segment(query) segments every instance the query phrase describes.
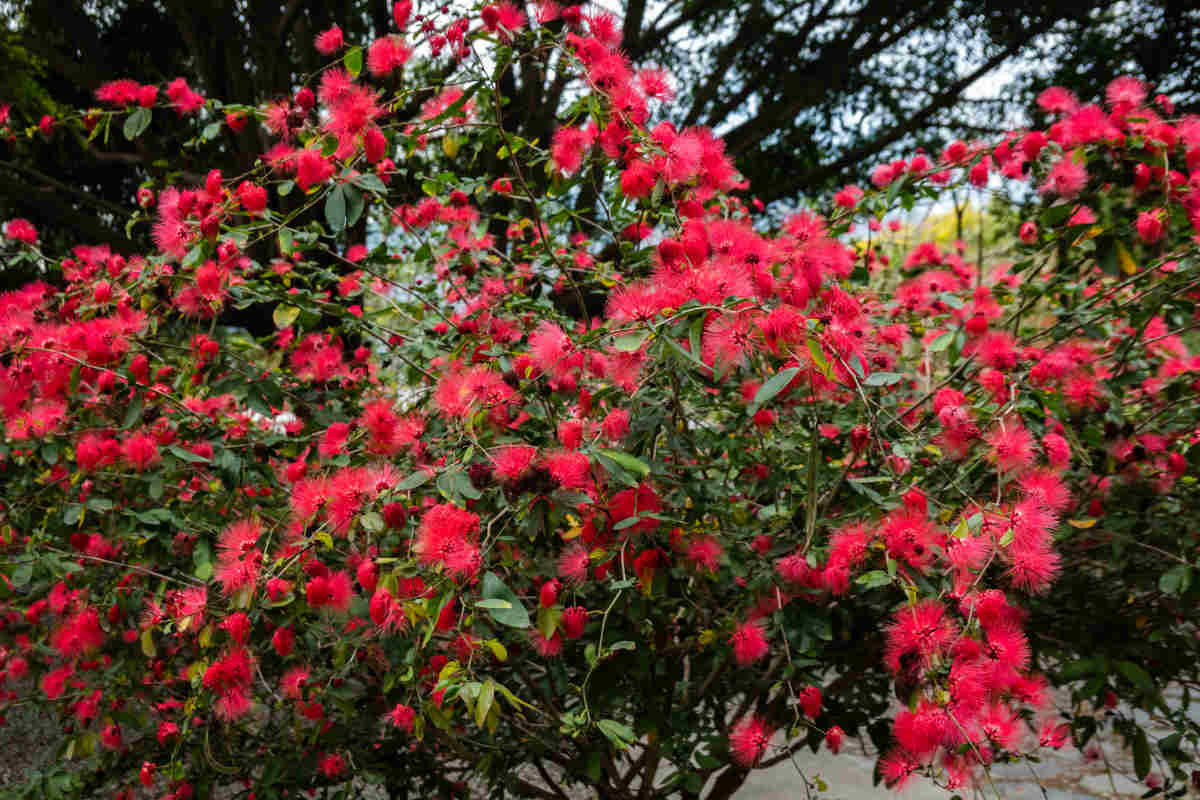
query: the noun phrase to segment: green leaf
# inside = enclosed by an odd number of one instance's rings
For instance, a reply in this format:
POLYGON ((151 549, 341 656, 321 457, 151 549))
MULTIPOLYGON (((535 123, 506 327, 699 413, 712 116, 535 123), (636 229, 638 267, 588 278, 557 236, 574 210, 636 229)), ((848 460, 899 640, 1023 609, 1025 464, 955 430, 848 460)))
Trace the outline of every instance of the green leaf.
POLYGON ((608 648, 613 651, 629 650, 631 651, 636 649, 635 642, 624 640, 615 643, 608 648))
POLYGON ((301 309, 293 305, 280 304, 273 310, 272 317, 273 321, 277 329, 281 330, 289 327, 294 323, 301 313, 301 309))
POLYGON ((185 256, 181 263, 184 268, 189 268, 199 265, 204 259, 206 253, 206 249, 203 243, 200 243, 191 248, 185 256))
POLYGON ((868 386, 889 386, 897 383, 901 381, 903 376, 899 373, 887 372, 880 372, 878 373, 873 373, 864 380, 864 384, 868 386))
POLYGON ((152 111, 148 108, 140 107, 136 109, 127 117, 123 126, 123 132, 127 140, 132 141, 144 132, 150 124, 152 117, 152 111))
POLYGON ((1178 596, 1186 593, 1191 583, 1191 568, 1189 564, 1177 564, 1161 576, 1158 583, 1159 589, 1163 594, 1178 596))
POLYGON ((617 747, 622 750, 627 748, 631 744, 636 741, 636 736, 632 729, 622 723, 609 719, 602 719, 597 721, 597 726, 604 735, 617 747))
POLYGON ((202 141, 208 141, 213 139, 218 136, 221 130, 221 124, 219 121, 210 123, 203 128, 200 137, 202 141))
POLYGON ((356 77, 361 73, 363 65, 363 54, 361 46, 355 46, 350 49, 344 57, 343 61, 346 68, 352 76, 356 77))
POLYGON ((502 600, 508 602, 511 607, 507 609, 489 608, 485 609, 493 620, 500 624, 516 628, 527 628, 531 626, 530 618, 528 613, 512 590, 507 587, 495 573, 488 571, 483 577, 481 593, 485 600, 502 600))
POLYGON ((294 250, 294 236, 292 230, 288 228, 284 228, 279 231, 278 240, 280 252, 285 256, 291 256, 294 250))
POLYGON ((365 208, 365 199, 361 190, 350 184, 344 184, 342 187, 346 200, 347 206, 347 218, 346 223, 347 227, 352 226, 358 221, 365 208))
POLYGON ((1141 667, 1129 661, 1119 661, 1116 665, 1117 671, 1131 682, 1140 690, 1144 692, 1151 693, 1155 691, 1155 687, 1154 682, 1150 675, 1141 667))
POLYGON ((497 598, 492 598, 479 601, 475 604, 475 607, 487 610, 497 610, 504 611, 512 609, 513 605, 509 601, 497 598))
POLYGON ((625 469, 632 473, 644 478, 650 474, 651 470, 649 466, 639 459, 629 454, 622 451, 607 449, 601 449, 598 453, 612 460, 625 469))
POLYGON ((425 470, 418 470, 399 483, 395 488, 398 491, 410 491, 423 485, 429 481, 432 477, 431 473, 425 470))
POLYGON ((891 576, 885 571, 879 570, 872 570, 858 577, 855 582, 867 589, 871 589, 890 584, 892 580, 891 576))
POLYGON ((1135 774, 1139 780, 1144 779, 1149 772, 1151 764, 1151 758, 1149 744, 1145 732, 1141 727, 1137 727, 1135 733, 1133 743, 1133 755, 1135 774))
POLYGON ((14 586, 21 587, 28 585, 32 579, 33 569, 33 562, 19 564, 12 574, 11 580, 14 586))
POLYGON ((81 504, 73 503, 67 505, 64 510, 64 515, 63 520, 65 525, 72 526, 77 525, 80 521, 83 515, 84 506, 81 504))
POLYGON ((954 332, 947 332, 940 335, 929 344, 928 348, 931 353, 941 352, 949 347, 954 338, 954 332))
POLYGON ((142 394, 138 393, 131 404, 128 408, 122 422, 122 429, 127 430, 132 428, 140 420, 144 410, 144 402, 142 394))
POLYGON ((648 331, 641 331, 633 333, 625 334, 614 339, 613 344, 614 349, 624 352, 634 352, 640 349, 651 333, 648 331))
POLYGON ((1087 658, 1068 663, 1062 670, 1062 676, 1065 681, 1076 680, 1095 674, 1100 665, 1096 659, 1087 658))
POLYGON ((382 517, 378 512, 373 511, 369 511, 362 515, 361 523, 364 529, 372 533, 379 533, 383 531, 385 527, 385 523, 382 517))
POLYGON ((475 716, 475 720, 478 726, 483 726, 492 707, 494 699, 496 685, 493 680, 489 678, 483 684, 480 688, 479 695, 476 703, 475 716))
POLYGON ((339 232, 347 226, 347 200, 343 185, 336 185, 327 196, 324 209, 325 218, 332 231, 339 232))
POLYGON ((174 455, 184 461, 191 463, 208 463, 210 459, 192 452, 176 445, 171 445, 166 449, 174 455))
POLYGON ((354 185, 368 191, 383 195, 387 194, 387 187, 379 177, 375 173, 365 172, 353 177, 351 181, 354 185))
POLYGON ((760 386, 753 399, 753 406, 760 407, 772 399, 782 391, 801 370, 797 367, 791 367, 778 372, 760 386))

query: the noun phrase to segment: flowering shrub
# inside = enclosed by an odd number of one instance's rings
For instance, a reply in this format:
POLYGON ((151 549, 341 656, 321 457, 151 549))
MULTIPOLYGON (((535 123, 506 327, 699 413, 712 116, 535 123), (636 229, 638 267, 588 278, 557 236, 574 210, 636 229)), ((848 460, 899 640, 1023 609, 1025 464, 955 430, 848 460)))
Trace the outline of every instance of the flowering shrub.
POLYGON ((100 242, 45 254, 29 221, 7 222, 5 259, 44 270, 46 279, 0 296, 0 413, 3 417, 3 702, 56 709, 69 770, 37 776, 28 793, 130 796, 140 783, 179 800, 231 784, 260 799, 353 779, 423 796, 478 793, 560 798, 560 785, 584 784, 604 797, 731 795, 752 768, 782 762, 803 745, 840 750, 845 736, 868 737, 881 751, 879 777, 894 788, 924 774, 950 789, 988 784, 990 764, 1088 740, 1108 723, 1127 737, 1139 779, 1154 769, 1159 790, 1184 792, 1197 726, 1162 700, 1163 682, 1195 679, 1194 589, 1197 360, 1188 347, 1200 268, 1192 232, 1200 226, 1200 126, 1130 77, 1113 81, 1104 105, 1084 105, 1061 89, 1042 96, 1052 126, 877 167, 872 192, 846 186, 827 215, 801 210, 770 232, 736 194, 746 188, 713 132, 655 121, 672 88, 660 71, 632 71, 615 47, 618 20, 546 2, 534 18, 507 2, 464 19, 419 21, 399 2, 393 34, 364 46, 326 30, 314 45, 336 61, 293 97, 258 107, 221 105, 176 79, 160 97, 132 79, 100 87, 101 107, 52 123, 135 139, 151 125, 196 125, 200 142, 255 124, 272 143, 251 173, 139 191, 132 226, 152 225, 153 249, 119 254, 100 242), (892 254, 871 237, 883 215, 961 183, 1023 182, 1040 202, 1011 238, 1012 261, 976 264, 932 241, 892 254), (550 142, 526 141, 505 129, 504 71, 550 67, 578 89, 550 142), (1131 714, 1103 712, 1117 699, 1164 712, 1179 730, 1152 745, 1131 714), (435 88, 408 89, 398 76, 433 64, 451 76, 435 88), (1088 621, 1077 604, 1114 600, 1116 616, 1088 621), (1088 638, 1128 616, 1133 641, 1088 638), (498 166, 482 180, 454 172, 466 159, 498 166), (1074 687, 1069 706, 1051 684, 1074 687))

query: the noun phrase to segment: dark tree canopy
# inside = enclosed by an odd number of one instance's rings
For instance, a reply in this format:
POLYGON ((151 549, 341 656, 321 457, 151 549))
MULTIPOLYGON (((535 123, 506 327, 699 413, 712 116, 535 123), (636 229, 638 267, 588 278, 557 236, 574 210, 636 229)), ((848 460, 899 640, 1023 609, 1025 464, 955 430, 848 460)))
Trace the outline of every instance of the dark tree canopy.
MULTIPOLYGON (((753 193, 767 202, 812 195, 844 181, 861 180, 875 163, 960 136, 994 134, 1023 121, 1012 117, 1014 107, 1034 110, 1033 99, 1041 89, 1057 83, 1094 97, 1112 75, 1128 70, 1176 98, 1182 112, 1195 107, 1200 20, 1192 5, 1174 0, 1141 0, 1135 4, 935 0, 675 0, 657 4, 632 0, 621 7, 623 50, 635 64, 665 66, 683 87, 671 113, 678 125, 708 125, 723 135, 753 193)), ((191 75, 202 93, 230 102, 256 102, 289 94, 324 62, 311 44, 314 34, 336 23, 355 41, 387 30, 390 3, 385 0, 214 0, 200 4, 169 0, 128 0, 103 4, 17 0, 6 4, 9 20, 0 54, 0 102, 12 102, 18 134, 55 109, 49 97, 85 106, 101 82, 125 76, 164 83, 179 75, 191 75)), ((152 137, 140 139, 136 151, 118 136, 104 142, 62 137, 50 141, 19 136, 0 151, 0 215, 29 217, 49 232, 60 226, 118 243, 125 237, 124 223, 109 212, 136 190, 127 168, 132 162, 157 181, 167 177, 152 137)), ((501 87, 511 95, 507 123, 527 139, 547 142, 572 93, 549 64, 510 72, 501 87)), ((261 143, 250 133, 221 139, 230 172, 245 171, 261 143)), ((417 4, 416 10, 441 24, 472 11, 461 5, 417 4)))

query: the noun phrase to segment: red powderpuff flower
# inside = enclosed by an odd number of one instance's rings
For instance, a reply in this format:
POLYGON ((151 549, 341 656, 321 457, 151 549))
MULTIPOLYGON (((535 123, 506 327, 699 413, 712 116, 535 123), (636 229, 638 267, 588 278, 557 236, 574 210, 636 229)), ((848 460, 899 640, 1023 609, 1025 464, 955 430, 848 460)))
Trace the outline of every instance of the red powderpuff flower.
POLYGON ((135 79, 120 79, 104 83, 95 90, 94 96, 98 101, 109 103, 116 106, 127 106, 137 102, 141 86, 135 79))
POLYGON ((807 686, 798 693, 798 698, 801 708, 806 716, 810 719, 814 719, 819 716, 822 704, 822 695, 820 689, 814 686, 807 686))
POLYGON ((1047 542, 1036 543, 1021 547, 1015 539, 1007 554, 1009 562, 1008 575, 1013 586, 1034 594, 1039 594, 1048 590, 1061 569, 1060 557, 1047 542))
POLYGON ((1070 725, 1060 722, 1058 718, 1045 718, 1039 727, 1038 735, 1040 746, 1061 749, 1070 739, 1070 725))
POLYGON ((530 355, 536 365, 544 372, 557 375, 566 367, 565 363, 575 348, 568 336, 558 325, 548 321, 542 321, 529 339, 530 355))
POLYGON ((559 450, 546 454, 545 461, 546 469, 557 483, 565 489, 576 489, 581 490, 588 489, 592 484, 589 461, 587 455, 578 451, 559 450))
POLYGON ((988 706, 983 713, 976 719, 976 725, 992 745, 1002 750, 1011 750, 1018 742, 1023 732, 1020 720, 1008 707, 999 703, 993 703, 988 706))
POLYGON ((345 445, 350 433, 350 424, 342 422, 338 422, 330 425, 323 436, 317 450, 322 458, 331 458, 345 451, 345 445))
POLYGON ((629 431, 630 413, 624 409, 612 409, 605 417, 601 424, 601 431, 605 438, 615 442, 624 439, 629 431))
POLYGON ((555 132, 551 143, 550 152, 552 160, 562 174, 572 174, 579 170, 587 150, 591 148, 596 138, 596 129, 592 127, 585 128, 568 126, 560 128, 555 132))
POLYGON ((228 650, 223 656, 208 667, 203 677, 203 686, 218 695, 214 708, 217 716, 227 721, 235 720, 249 711, 251 705, 249 691, 252 683, 253 665, 253 658, 245 648, 239 645, 228 650))
POLYGON ((503 483, 514 483, 521 480, 529 475, 537 458, 537 447, 525 445, 510 445, 499 448, 491 454, 491 460, 494 476, 503 483))
POLYGON ((1069 466, 1071 456, 1069 443, 1062 435, 1051 433, 1043 437, 1042 445, 1046 455, 1047 461, 1051 468, 1061 470, 1069 466))
POLYGON ((481 17, 488 32, 497 34, 499 39, 506 43, 512 41, 512 34, 525 27, 527 23, 526 15, 515 4, 506 1, 497 5, 485 6, 481 12, 481 17))
POLYGON ((301 699, 310 673, 309 668, 299 664, 289 669, 280 679, 280 690, 284 696, 290 699, 301 699))
POLYGON ((306 589, 306 598, 311 606, 315 608, 329 608, 339 613, 348 613, 353 592, 352 578, 346 571, 336 571, 327 576, 313 578, 306 589))
POLYGON ((67 681, 74 672, 74 665, 69 663, 63 666, 44 674, 40 682, 40 687, 42 691, 49 700, 59 699, 65 690, 67 681))
POLYGON ((641 484, 635 489, 625 489, 613 496, 609 502, 609 513, 614 526, 631 517, 641 516, 640 521, 622 530, 629 533, 637 533, 652 532, 659 527, 660 521, 654 517, 645 515, 660 513, 664 510, 659 495, 648 484, 641 484))
POLYGON ((296 181, 302 190, 306 191, 312 187, 326 182, 334 173, 336 167, 317 149, 304 149, 295 157, 296 181))
POLYGON ((557 657, 561 654, 563 646, 562 638, 558 632, 555 632, 552 638, 548 639, 543 636, 541 632, 535 630, 531 632, 531 641, 534 648, 542 657, 549 658, 557 657))
POLYGON ((903 788, 910 776, 921 768, 921 763, 912 755, 902 749, 895 749, 888 753, 880 762, 879 769, 885 783, 890 789, 899 790, 903 788))
POLYGON ((1066 509, 1071 501, 1071 494, 1059 475, 1052 471, 1043 469, 1026 474, 1017 483, 1027 497, 1051 512, 1058 513, 1066 509))
POLYGON ((1105 94, 1107 102, 1116 110, 1129 110, 1143 103, 1147 96, 1147 85, 1136 78, 1128 75, 1118 77, 1108 84, 1105 94))
POLYGON ((561 628, 565 636, 570 639, 577 639, 582 636, 587 620, 588 614, 586 608, 579 606, 572 606, 564 609, 561 621, 561 628))
POLYGON ((239 611, 231 615, 222 622, 219 627, 223 630, 230 634, 231 638, 238 644, 244 644, 248 639, 251 627, 251 623, 249 617, 243 612, 239 611))
POLYGON ((226 563, 238 560, 256 551, 257 542, 263 531, 260 521, 253 519, 243 519, 235 522, 226 527, 219 536, 217 546, 219 562, 226 563))
POLYGON ((893 735, 896 741, 906 752, 920 759, 927 759, 939 745, 943 737, 943 727, 941 723, 945 716, 923 706, 919 711, 904 710, 897 714, 893 726, 893 735))
POLYGON ((1085 166, 1081 163, 1075 162, 1069 154, 1059 159, 1050 170, 1046 180, 1039 189, 1042 194, 1053 193, 1060 197, 1068 199, 1076 197, 1086 185, 1088 176, 1085 166))
POLYGON ((481 562, 481 556, 473 540, 479 529, 479 519, 477 515, 448 504, 438 504, 428 511, 423 518, 418 532, 415 547, 420 562, 428 566, 443 564, 454 574, 469 576, 475 574, 481 562))
POLYGON ((813 571, 804 555, 797 551, 776 560, 776 571, 785 582, 806 585, 811 582, 813 571))
POLYGON ((237 188, 235 192, 239 202, 247 213, 254 215, 259 214, 267 208, 268 195, 267 190, 263 187, 249 181, 243 181, 237 188))
POLYGON ((1079 101, 1073 93, 1062 87, 1055 86, 1047 89, 1040 93, 1036 99, 1037 104, 1044 110, 1050 113, 1063 114, 1075 111, 1079 106, 1079 101))
POLYGON ((386 718, 389 724, 406 732, 411 732, 414 728, 416 717, 416 712, 412 707, 404 704, 397 704, 394 708, 387 713, 386 718))
POLYGON ((906 671, 904 665, 910 653, 919 656, 922 665, 927 666, 934 655, 943 651, 951 644, 957 634, 957 626, 945 617, 945 607, 934 599, 925 599, 913 606, 900 609, 886 629, 885 664, 894 675, 906 671))
POLYGON ((196 112, 205 105, 205 98, 190 88, 185 78, 179 77, 169 83, 166 90, 167 95, 178 115, 196 112))
POLYGON ((366 430, 370 452, 386 455, 395 454, 406 445, 401 429, 401 418, 393 409, 390 400, 376 400, 364 405, 362 414, 358 421, 359 425, 366 430))
POLYGON ((344 758, 339 754, 327 754, 320 758, 318 767, 321 773, 326 777, 331 779, 342 775, 346 769, 346 763, 344 758))
POLYGON ((36 245, 37 241, 37 228, 27 219, 18 218, 12 219, 5 225, 4 234, 8 239, 25 243, 25 245, 36 245))
POLYGON ((72 658, 93 652, 104 643, 105 635, 100 626, 98 611, 93 608, 87 608, 66 620, 50 637, 50 645, 66 658, 72 658))
POLYGON ((853 185, 848 185, 835 194, 834 199, 834 204, 842 208, 851 209, 855 208, 864 196, 864 192, 860 187, 853 185))
POLYGON ((373 76, 380 77, 388 75, 404 66, 411 56, 412 51, 399 36, 390 35, 377 40, 369 48, 367 59, 367 66, 373 76))
POLYGON ((576 541, 569 545, 560 556, 558 562, 558 575, 573 586, 578 586, 587 580, 587 572, 590 561, 588 550, 582 543, 576 541))
POLYGON ((119 726, 115 723, 109 723, 102 728, 99 738, 103 746, 110 750, 118 751, 122 749, 123 744, 121 732, 119 726))
POLYGON ((556 604, 561 587, 561 583, 554 578, 542 584, 539 593, 539 603, 542 608, 550 608, 556 604))
POLYGON ((723 547, 715 537, 708 535, 693 538, 689 543, 686 555, 687 559, 699 568, 707 570, 711 573, 715 573, 719 566, 720 559, 723 552, 723 547))
POLYGON ((755 767, 765 753, 774 732, 760 715, 752 715, 738 722, 731 728, 729 736, 729 748, 734 760, 745 767, 755 767))
POLYGON ((558 440, 563 447, 569 450, 577 450, 583 442, 584 426, 583 420, 576 418, 562 420, 558 425, 556 431, 558 440))
POLYGON ((296 639, 294 630, 289 626, 281 626, 275 630, 272 636, 272 646, 276 653, 281 658, 286 658, 293 651, 296 639))
POLYGON ((156 464, 161 460, 157 442, 152 435, 145 433, 135 433, 127 437, 121 444, 121 454, 123 459, 128 466, 138 472, 142 472, 156 464))
POLYGON ((740 666, 756 662, 766 656, 769 650, 769 646, 762 626, 755 622, 745 622, 736 626, 730 640, 735 658, 740 666))
POLYGON ((1139 236, 1146 244, 1152 244, 1161 240, 1166 232, 1165 214, 1160 208, 1139 213, 1136 222, 1136 228, 1139 236))
POLYGON ((1001 420, 997 425, 985 438, 992 449, 988 458, 1003 472, 1022 472, 1032 466, 1036 455, 1036 445, 1032 436, 1022 423, 1011 418, 1006 420, 1001 420))
POLYGON ((344 45, 344 37, 341 28, 337 25, 333 25, 332 27, 317 34, 314 41, 314 45, 319 52, 324 55, 331 55, 341 49, 344 45))

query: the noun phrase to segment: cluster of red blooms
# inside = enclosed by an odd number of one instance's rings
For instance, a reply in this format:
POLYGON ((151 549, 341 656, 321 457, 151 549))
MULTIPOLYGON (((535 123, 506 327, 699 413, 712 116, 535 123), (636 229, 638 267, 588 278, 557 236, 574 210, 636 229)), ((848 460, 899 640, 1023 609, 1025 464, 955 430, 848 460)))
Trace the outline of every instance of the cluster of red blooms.
MULTIPOLYGON (((281 408, 270 418, 207 386, 228 355, 210 327, 185 339, 189 374, 155 360, 139 337, 155 326, 134 299, 167 296, 185 323, 216 319, 258 268, 225 231, 265 215, 270 193, 254 178, 232 187, 214 170, 201 187, 138 197, 144 208, 156 204, 155 259, 114 255, 105 248, 80 248, 62 263, 64 290, 38 283, 0 296, 0 348, 20 355, 0 363, 0 415, 9 439, 69 441, 73 455, 48 465, 43 481, 84 510, 98 481, 182 462, 173 498, 220 503, 215 561, 205 562, 193 533, 177 533, 172 551, 210 569, 221 599, 201 585, 146 595, 140 623, 124 631, 125 645, 169 630, 173 655, 193 638, 221 636, 221 649, 199 679, 219 720, 243 720, 255 703, 255 673, 265 656, 287 663, 277 688, 308 724, 327 720, 316 660, 296 632, 306 610, 342 636, 399 636, 424 614, 439 634, 442 652, 415 664, 412 704, 387 701, 386 723, 412 733, 426 703, 441 707, 448 658, 470 664, 484 645, 465 620, 488 565, 502 557, 521 564, 523 543, 487 541, 486 505, 450 502, 496 485, 504 498, 570 493, 574 527, 539 553, 539 574, 521 588, 555 624, 525 641, 540 658, 560 657, 589 631, 589 592, 609 575, 631 573, 649 597, 657 576, 682 565, 696 581, 719 581, 734 545, 751 553, 772 584, 723 616, 719 642, 740 669, 757 670, 773 651, 771 616, 794 601, 821 605, 849 595, 856 574, 882 563, 900 582, 948 575, 945 596, 909 600, 887 624, 884 666, 911 695, 894 722, 895 747, 881 764, 885 780, 898 787, 913 773, 935 766, 958 787, 1002 754, 1064 743, 1045 680, 1034 673, 1021 610, 1004 590, 980 583, 989 574, 1015 593, 1047 593, 1061 568, 1051 537, 1074 501, 1066 476, 1073 460, 1064 425, 1050 416, 1036 436, 1027 418, 991 413, 1034 386, 1079 415, 1105 408, 1103 342, 1080 339, 1045 347, 1024 344, 1006 327, 999 297, 1028 278, 1001 267, 984 276, 957 254, 923 242, 903 262, 911 275, 887 298, 851 293, 848 280, 861 259, 818 214, 794 213, 774 236, 760 233, 730 191, 745 187, 713 132, 650 123, 650 104, 671 98, 670 82, 660 70, 635 70, 617 48, 621 28, 612 16, 544 2, 535 22, 565 21, 565 47, 608 112, 602 123, 562 127, 550 142, 550 160, 561 177, 578 173, 589 159, 607 165, 626 201, 650 203, 658 187, 682 222, 655 239, 647 278, 614 275, 603 319, 577 323, 505 316, 503 303, 528 285, 529 263, 496 275, 471 197, 460 190, 389 210, 398 232, 441 241, 432 261, 448 314, 428 329, 463 344, 430 359, 427 410, 403 414, 381 382, 369 347, 346 353, 338 335, 281 325, 273 344, 292 388, 318 392, 368 388, 355 411, 320 403, 307 420, 281 408), (932 451, 957 462, 978 455, 996 474, 996 495, 937 515, 917 485, 877 519, 848 521, 815 548, 810 541, 782 555, 765 533, 739 544, 716 528, 679 528, 663 468, 684 468, 674 455, 626 481, 642 462, 617 450, 637 424, 626 405, 656 373, 652 348, 665 337, 707 380, 705 392, 736 398, 731 430, 767 437, 784 417, 819 402, 850 406, 867 388, 899 396, 900 423, 931 426, 932 451), (305 441, 263 462, 276 484, 241 487, 267 507, 286 488, 286 520, 219 501, 213 447, 248 438, 252 451, 262 431, 305 441), (870 383, 961 333, 961 355, 979 366, 968 381, 915 394, 930 378, 928 363, 890 382, 870 383), (134 396, 155 406, 147 420, 75 431, 82 414, 132 405, 134 396), (388 560, 364 532, 405 537, 410 572, 381 574, 388 560), (446 463, 451 434, 470 439, 477 461, 452 471, 446 463), (682 308, 701 309, 695 335, 673 339, 666 325, 682 308), (791 375, 761 404, 763 362, 791 375), (936 315, 947 321, 916 340, 907 322, 936 315), (185 432, 196 420, 223 428, 222 443, 185 432), (270 635, 271 651, 254 652, 255 628, 270 635), (1030 742, 1021 715, 1032 708, 1039 724, 1030 742), (275 625, 270 612, 293 603, 294 617, 275 625), (409 494, 435 475, 439 493, 409 494), (530 399, 557 398, 549 416, 530 399), (199 244, 216 258, 188 259, 199 244), (409 460, 416 482, 393 463, 409 460)), ((1046 199, 1072 204, 1069 224, 1094 221, 1095 211, 1075 203, 1089 185, 1088 168, 1069 149, 1143 137, 1156 152, 1179 148, 1190 172, 1134 169, 1136 191, 1164 193, 1164 208, 1141 213, 1131 227, 1147 247, 1165 240, 1174 203, 1200 231, 1200 120, 1164 121, 1146 102, 1145 86, 1125 77, 1111 84, 1107 111, 1049 89, 1040 105, 1062 117, 1046 132, 1014 133, 993 149, 956 141, 936 161, 923 154, 877 167, 871 179, 880 188, 898 180, 945 182, 959 169, 980 186, 994 173, 1027 180, 1041 159, 1046 199)), ((394 145, 380 92, 337 65, 324 71, 316 92, 305 89, 263 111, 264 124, 279 140, 263 160, 310 192, 362 155, 386 178, 394 145), (331 154, 316 145, 292 147, 302 131, 336 138, 331 154)), ((88 677, 127 613, 118 602, 108 612, 65 579, 23 611, 24 624, 45 625, 52 658, 38 685, 49 700, 77 688, 76 721, 99 725, 104 695, 88 677)), ((1142 328, 1142 344, 1159 373, 1139 389, 1150 399, 1165 381, 1200 370, 1200 362, 1159 317, 1142 328)), ((827 423, 819 436, 844 446, 847 475, 866 469, 871 447, 897 480, 913 469, 911 454, 859 424, 846 435, 827 423)), ((368 74, 386 82, 410 60, 410 2, 393 8, 397 30, 369 46, 368 74)), ((1150 452, 1162 492, 1187 469, 1171 438, 1146 433, 1113 444, 1113 458, 1132 465, 1134 448, 1150 452)), ((729 729, 728 753, 743 767, 762 765, 774 734, 773 720, 751 713, 729 729)), ((429 99, 409 133, 424 141, 435 125, 464 122, 478 111, 451 88, 429 99)), ((506 1, 481 9, 482 31, 508 45, 533 23, 506 1)), ((124 559, 127 543, 76 530, 69 541, 79 559, 124 559)), ((96 98, 117 106, 153 106, 158 90, 125 80, 102 85, 96 98)), ((467 26, 456 21, 440 34, 424 19, 420 31, 462 57, 467 26)), ((809 724, 825 723, 821 690, 807 685, 793 699, 809 724)), ((178 78, 166 91, 179 113, 197 110, 205 101, 178 78)), ((580 272, 598 269, 585 237, 560 250, 580 272)), ((37 245, 34 226, 17 218, 5 225, 5 237, 22 247, 37 245)), ((341 752, 320 752, 316 770, 333 781, 349 768, 341 752)), ((34 647, 26 636, 22 655, 4 655, 8 679, 28 674, 34 647)), ((347 44, 336 26, 317 35, 315 48, 332 57, 347 44)), ((146 684, 188 681, 152 655, 146 684)), ((867 195, 848 185, 833 200, 850 217, 867 195)), ((335 282, 341 300, 366 292, 358 271, 335 282)), ((119 726, 105 722, 99 740, 112 751, 127 747, 119 726)), ((747 487, 767 479, 774 467, 762 462, 740 472, 747 487)), ((165 718, 156 729, 160 746, 182 734, 165 718)), ((844 733, 824 726, 826 746, 837 753, 844 733)), ((622 235, 641 243, 651 232, 636 221, 622 235)), ((140 575, 123 577, 121 597, 128 597, 140 575)), ((346 255, 355 265, 368 257, 361 246, 346 255)), ((274 274, 288 275, 294 264, 281 258, 274 274)), ((160 716, 180 710, 164 701, 153 709, 160 716)), ((513 182, 499 178, 493 191, 513 192, 513 182)), ((1086 296, 1103 299, 1099 280, 1086 296)), ((1036 225, 1020 238, 1036 244, 1036 225)))

